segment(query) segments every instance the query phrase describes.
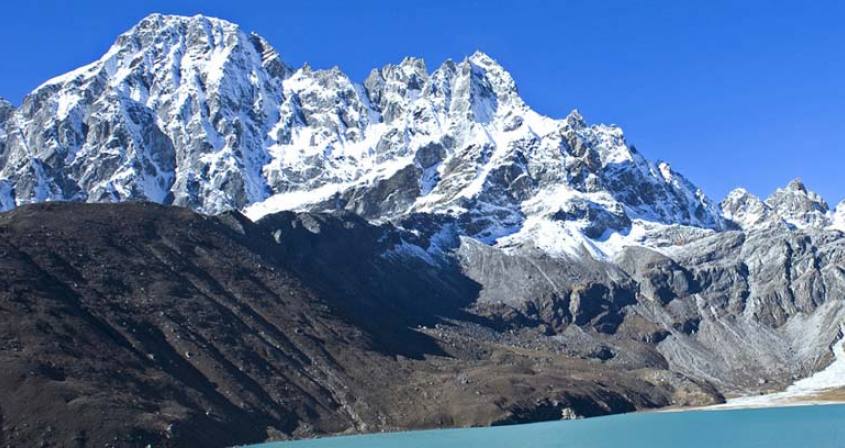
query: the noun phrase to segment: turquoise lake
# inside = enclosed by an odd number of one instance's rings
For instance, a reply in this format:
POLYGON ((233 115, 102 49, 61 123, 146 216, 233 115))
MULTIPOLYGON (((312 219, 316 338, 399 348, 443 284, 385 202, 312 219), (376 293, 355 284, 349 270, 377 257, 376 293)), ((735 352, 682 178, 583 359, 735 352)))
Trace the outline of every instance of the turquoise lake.
POLYGON ((759 447, 764 448, 807 448, 820 447, 845 448, 845 405, 826 405, 778 408, 658 413, 636 413, 572 421, 562 421, 499 427, 435 430, 338 437, 289 442, 269 443, 255 446, 263 448, 453 448, 517 448, 521 447, 540 448, 677 448, 759 447))

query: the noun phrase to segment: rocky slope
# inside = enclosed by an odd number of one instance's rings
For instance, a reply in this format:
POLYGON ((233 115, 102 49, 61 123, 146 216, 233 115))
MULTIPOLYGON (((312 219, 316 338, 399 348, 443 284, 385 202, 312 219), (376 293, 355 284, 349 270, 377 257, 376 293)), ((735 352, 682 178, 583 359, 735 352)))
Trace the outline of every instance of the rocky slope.
POLYGON ((0 342, 0 441, 9 446, 220 446, 332 433, 446 426, 485 425, 596 415, 678 403, 699 404, 720 401, 720 394, 705 384, 648 364, 611 365, 594 353, 562 353, 558 344, 540 344, 534 336, 504 338, 464 309, 478 285, 454 271, 434 268, 415 258, 380 256, 398 243, 402 232, 388 227, 377 228, 356 217, 282 214, 254 224, 236 213, 210 218, 184 209, 143 204, 94 205, 48 204, 23 207, 0 216, 0 342))

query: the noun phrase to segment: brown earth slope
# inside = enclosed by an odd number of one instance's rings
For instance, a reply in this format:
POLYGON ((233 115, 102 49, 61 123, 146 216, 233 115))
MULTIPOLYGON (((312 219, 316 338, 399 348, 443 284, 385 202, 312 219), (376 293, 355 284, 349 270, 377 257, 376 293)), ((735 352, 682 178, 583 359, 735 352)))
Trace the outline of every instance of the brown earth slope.
POLYGON ((222 446, 325 434, 447 426, 483 425, 556 419, 568 408, 579 415, 596 415, 685 402, 706 403, 721 399, 713 390, 658 368, 623 369, 606 365, 602 357, 572 357, 545 346, 514 343, 489 327, 483 318, 469 314, 461 300, 478 289, 469 279, 443 276, 433 268, 379 256, 376 249, 384 239, 376 228, 354 218, 282 214, 254 224, 235 214, 208 218, 185 209, 138 203, 114 204, 53 204, 21 207, 0 217, 0 444, 14 446, 222 446))

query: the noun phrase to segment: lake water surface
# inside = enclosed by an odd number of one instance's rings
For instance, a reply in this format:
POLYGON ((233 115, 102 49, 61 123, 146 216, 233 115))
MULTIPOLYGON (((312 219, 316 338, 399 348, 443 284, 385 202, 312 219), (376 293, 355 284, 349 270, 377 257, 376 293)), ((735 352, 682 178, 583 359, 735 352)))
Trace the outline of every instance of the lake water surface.
POLYGON ((734 447, 787 448, 845 448, 845 405, 817 405, 776 408, 672 412, 635 413, 573 421, 564 421, 486 428, 452 429, 338 437, 257 445, 262 448, 473 448, 662 448, 711 448, 734 447))

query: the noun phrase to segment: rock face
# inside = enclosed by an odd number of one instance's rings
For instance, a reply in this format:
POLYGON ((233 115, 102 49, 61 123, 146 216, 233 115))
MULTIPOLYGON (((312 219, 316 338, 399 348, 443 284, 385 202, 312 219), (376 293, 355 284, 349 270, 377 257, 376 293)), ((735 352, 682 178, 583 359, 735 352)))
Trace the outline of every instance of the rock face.
POLYGON ((716 382, 724 392, 754 390, 755 376, 761 376, 777 384, 788 384, 792 378, 806 376, 833 361, 831 348, 841 336, 840 327, 845 320, 844 302, 845 284, 842 268, 845 257, 845 241, 840 234, 824 230, 792 231, 776 226, 747 233, 725 232, 682 246, 667 248, 661 251, 687 270, 689 282, 681 282, 674 299, 660 309, 650 302, 638 310, 650 321, 673 322, 669 337, 660 345, 661 352, 668 358, 673 369, 716 382))

